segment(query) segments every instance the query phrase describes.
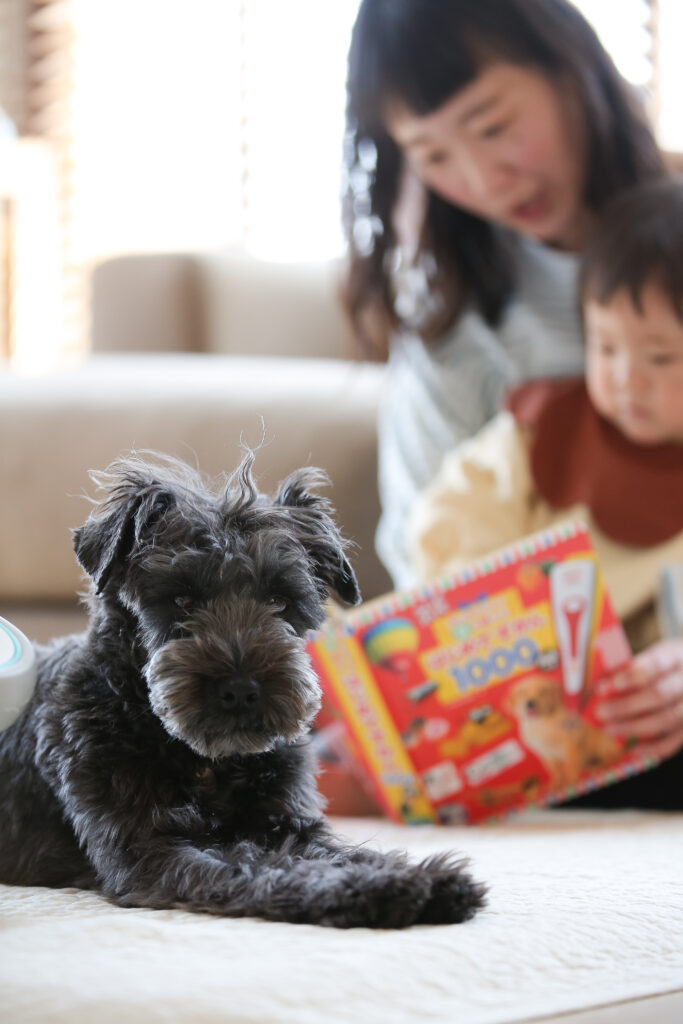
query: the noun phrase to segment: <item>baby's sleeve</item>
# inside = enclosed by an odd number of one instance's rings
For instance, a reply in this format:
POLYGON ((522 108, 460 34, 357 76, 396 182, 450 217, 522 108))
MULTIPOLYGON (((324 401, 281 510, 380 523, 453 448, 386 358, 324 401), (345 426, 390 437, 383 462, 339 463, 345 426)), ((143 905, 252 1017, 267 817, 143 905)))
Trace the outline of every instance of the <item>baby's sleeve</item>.
POLYGON ((530 531, 534 504, 534 489, 529 467, 528 436, 520 430, 511 414, 503 411, 475 436, 461 444, 446 456, 437 475, 416 499, 408 530, 411 559, 421 583, 458 568, 524 536, 530 531))

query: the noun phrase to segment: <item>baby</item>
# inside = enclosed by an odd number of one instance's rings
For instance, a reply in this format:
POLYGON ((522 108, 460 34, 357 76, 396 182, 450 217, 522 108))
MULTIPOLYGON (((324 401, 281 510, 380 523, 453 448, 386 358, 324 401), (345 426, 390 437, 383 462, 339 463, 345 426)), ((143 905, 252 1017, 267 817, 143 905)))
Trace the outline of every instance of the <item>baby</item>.
POLYGON ((580 291, 587 346, 586 378, 531 381, 508 395, 507 410, 447 456, 435 481, 423 493, 414 511, 412 535, 414 556, 421 579, 430 579, 559 520, 575 515, 588 521, 616 610, 627 622, 652 606, 661 565, 683 559, 683 182, 661 181, 628 193, 613 205, 585 253, 580 270, 580 291))
MULTIPOLYGON (((530 381, 509 394, 506 410, 445 458, 438 476, 417 501, 411 531, 414 562, 421 579, 428 580, 569 516, 587 522, 616 612, 621 617, 637 655, 630 669, 611 680, 612 699, 603 701, 606 729, 640 740, 642 752, 665 758, 683 749, 683 638, 656 642, 655 600, 662 566, 683 561, 683 180, 666 178, 624 193, 610 206, 581 259, 579 290, 586 340, 586 378, 530 381)), ((683 756, 679 755, 678 800, 683 807, 683 756)))

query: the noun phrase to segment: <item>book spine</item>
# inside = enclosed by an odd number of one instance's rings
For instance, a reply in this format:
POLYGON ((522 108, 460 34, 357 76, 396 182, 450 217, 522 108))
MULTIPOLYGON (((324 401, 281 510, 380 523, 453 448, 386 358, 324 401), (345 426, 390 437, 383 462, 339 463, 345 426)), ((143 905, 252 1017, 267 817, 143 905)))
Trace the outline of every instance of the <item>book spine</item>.
POLYGON ((437 817, 378 688, 367 668, 365 658, 356 639, 342 631, 326 631, 324 640, 314 641, 311 647, 356 742, 361 750, 369 770, 377 785, 378 794, 387 813, 394 820, 400 822, 435 822, 437 817))

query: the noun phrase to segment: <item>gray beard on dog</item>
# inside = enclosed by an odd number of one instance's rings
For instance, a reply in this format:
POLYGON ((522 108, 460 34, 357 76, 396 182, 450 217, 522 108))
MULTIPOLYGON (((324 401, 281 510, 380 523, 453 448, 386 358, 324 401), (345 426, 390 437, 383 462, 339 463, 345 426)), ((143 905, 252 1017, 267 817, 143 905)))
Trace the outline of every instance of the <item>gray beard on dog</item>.
POLYGON ((204 612, 188 619, 185 628, 189 636, 163 644, 145 666, 144 675, 148 685, 151 706, 170 734, 186 743, 200 755, 214 759, 235 754, 254 754, 268 751, 280 739, 290 744, 305 735, 320 706, 320 691, 317 678, 295 632, 287 624, 277 620, 272 609, 247 611, 242 604, 232 614, 223 615, 219 629, 212 629, 208 635, 202 627, 208 613, 204 612), (240 715, 225 709, 234 701, 230 681, 237 673, 253 694, 253 711, 249 703, 240 715), (267 700, 260 702, 263 681, 267 683, 267 700), (235 619, 245 619, 245 630, 236 625, 235 619), (247 637, 256 637, 258 642, 244 642, 247 637))

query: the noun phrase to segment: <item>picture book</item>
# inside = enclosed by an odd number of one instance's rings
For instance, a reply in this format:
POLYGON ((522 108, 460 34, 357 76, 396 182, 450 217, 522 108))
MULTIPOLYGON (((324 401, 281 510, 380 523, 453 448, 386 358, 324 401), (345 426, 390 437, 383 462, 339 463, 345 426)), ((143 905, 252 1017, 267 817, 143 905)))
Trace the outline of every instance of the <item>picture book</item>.
POLYGON ((345 724, 347 740, 362 763, 376 798, 394 820, 406 822, 472 823, 507 814, 531 804, 553 804, 649 767, 621 740, 601 730, 595 711, 599 681, 628 664, 631 654, 623 629, 613 610, 587 530, 580 522, 570 521, 530 537, 427 587, 393 593, 330 621, 310 639, 308 649, 324 689, 345 724))

